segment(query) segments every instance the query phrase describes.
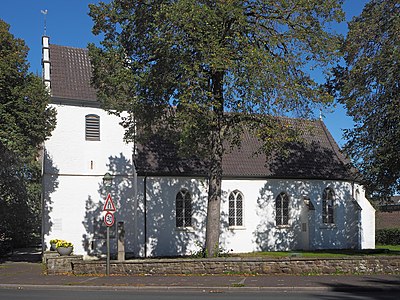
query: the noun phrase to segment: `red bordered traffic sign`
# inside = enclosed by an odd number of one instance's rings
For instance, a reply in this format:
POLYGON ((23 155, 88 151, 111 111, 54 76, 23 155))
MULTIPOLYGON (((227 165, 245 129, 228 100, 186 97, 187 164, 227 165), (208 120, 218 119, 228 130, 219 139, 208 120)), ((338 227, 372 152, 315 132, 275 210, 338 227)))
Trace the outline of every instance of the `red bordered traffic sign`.
POLYGON ((104 203, 103 211, 108 211, 108 212, 110 211, 115 212, 116 210, 114 203, 111 197, 110 193, 108 193, 105 204, 104 203))
POLYGON ((113 213, 109 212, 107 212, 104 217, 104 222, 107 227, 109 227, 113 226, 113 225, 115 221, 113 213))

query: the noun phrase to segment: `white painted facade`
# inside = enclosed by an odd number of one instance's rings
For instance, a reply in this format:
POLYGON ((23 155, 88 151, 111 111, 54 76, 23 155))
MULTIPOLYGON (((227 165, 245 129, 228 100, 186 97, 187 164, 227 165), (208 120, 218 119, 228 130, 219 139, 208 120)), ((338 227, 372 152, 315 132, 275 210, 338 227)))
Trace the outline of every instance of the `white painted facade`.
MULTIPOLYGON (((74 243, 74 253, 92 256, 105 253, 105 241, 102 209, 106 192, 101 179, 107 171, 114 175, 114 181, 110 191, 118 209, 115 215, 116 224, 124 221, 126 251, 137 257, 189 255, 199 250, 204 243, 208 184, 205 178, 138 177, 136 184, 132 162, 132 145, 123 141, 123 128, 118 125, 119 119, 98 108, 63 105, 54 105, 57 110, 57 126, 51 137, 45 144, 44 183, 44 244, 49 245, 50 239, 64 239, 74 243), (177 228, 175 222, 176 213, 175 206, 176 195, 182 189, 188 190, 193 199, 192 228, 177 228), (88 113, 100 116, 100 141, 85 141, 85 117, 88 113), (146 197, 144 197, 144 184, 146 184, 146 197)), ((374 248, 374 209, 366 198, 362 186, 350 182, 311 180, 246 179, 238 178, 222 180, 223 198, 221 206, 221 229, 220 246, 225 250, 235 252, 318 249, 374 248), (228 227, 228 195, 236 189, 243 194, 243 226, 228 227), (322 221, 322 193, 327 186, 335 191, 334 225, 324 225, 322 221), (275 198, 282 192, 289 194, 289 226, 275 226, 275 198), (310 210, 304 199, 309 199, 315 208, 310 210)), ((116 235, 112 234, 112 251, 116 253, 116 235)))
MULTIPOLYGON (((44 197, 44 217, 43 230, 44 244, 48 247, 50 239, 64 239, 74 243, 74 253, 90 255, 100 251, 98 243, 104 244, 104 239, 96 240, 95 227, 102 223, 102 207, 106 193, 102 180, 105 173, 109 172, 115 176, 114 184, 111 190, 112 195, 118 211, 115 215, 117 223, 121 218, 119 212, 127 210, 131 211, 133 193, 131 193, 133 176, 132 159, 132 145, 123 141, 124 132, 122 127, 118 125, 119 121, 118 117, 107 114, 104 110, 93 107, 83 107, 67 105, 53 105, 57 111, 57 125, 50 138, 45 143, 45 149, 43 177, 44 197), (100 141, 85 141, 85 115, 94 114, 100 116, 100 141), (113 193, 117 188, 126 191, 123 195, 113 193)), ((127 227, 133 218, 129 216, 127 227)), ((128 231, 127 238, 131 238, 128 231)))
MULTIPOLYGON (((224 180, 222 185, 223 191, 221 210, 221 226, 220 247, 229 252, 239 253, 257 251, 275 251, 329 249, 345 249, 374 248, 374 210, 362 192, 360 187, 348 182, 313 180, 308 181, 292 180, 231 179, 224 180), (229 227, 228 222, 228 197, 230 192, 239 190, 244 196, 243 226, 237 227, 229 227), (322 193, 327 186, 335 190, 335 225, 324 225, 322 221, 322 193), (290 217, 288 226, 275 226, 275 199, 282 191, 290 195, 289 213, 290 217), (361 190, 357 201, 358 205, 354 203, 353 192, 355 188, 361 190), (304 200, 306 196, 314 204, 315 210, 310 210, 304 200), (363 227, 362 232, 358 229, 363 227)), ((146 197, 143 197, 144 183, 144 178, 139 178, 138 190, 139 202, 138 218, 139 222, 135 252, 141 256, 156 256, 190 255, 199 250, 199 245, 204 245, 205 237, 205 225, 207 205, 207 179, 148 177, 146 181, 146 197), (193 227, 183 229, 175 227, 175 197, 182 188, 189 191, 193 197, 193 227), (146 207, 147 229, 144 236, 144 207, 146 207)))
MULTIPOLYGON (((207 201, 207 179, 191 178, 141 177, 137 179, 137 202, 135 202, 134 179, 134 171, 132 167, 132 145, 123 142, 123 128, 118 125, 118 118, 98 108, 56 105, 57 113, 57 126, 52 135, 45 145, 46 152, 44 168, 45 212, 44 241, 48 246, 50 239, 65 239, 74 243, 74 253, 89 256, 104 253, 104 236, 99 233, 99 228, 105 228, 102 221, 105 192, 102 179, 106 172, 111 172, 115 177, 111 192, 117 207, 116 222, 124 222, 126 245, 126 251, 136 256, 164 256, 187 255, 199 250, 199 245, 204 244, 207 201), (180 189, 186 189, 190 192, 193 202, 192 227, 183 229, 175 226, 175 198, 180 189), (88 113, 100 116, 100 141, 85 141, 85 117, 88 113), (144 194, 144 181, 146 181, 146 198, 144 194)), ((223 198, 221 208, 221 229, 220 246, 228 251, 239 252, 314 249, 374 248, 374 210, 366 198, 362 187, 348 182, 312 180, 238 179, 223 180, 223 198), (243 227, 228 227, 228 195, 236 189, 243 194, 243 227), (335 192, 335 224, 327 226, 322 223, 322 192, 327 187, 331 187, 335 192), (275 199, 280 192, 285 192, 290 196, 289 213, 289 226, 275 226, 275 199), (310 210, 304 199, 309 199, 316 210, 310 210), (354 198, 361 210, 354 204, 354 198)), ((112 250, 116 251, 114 237, 112 250)))

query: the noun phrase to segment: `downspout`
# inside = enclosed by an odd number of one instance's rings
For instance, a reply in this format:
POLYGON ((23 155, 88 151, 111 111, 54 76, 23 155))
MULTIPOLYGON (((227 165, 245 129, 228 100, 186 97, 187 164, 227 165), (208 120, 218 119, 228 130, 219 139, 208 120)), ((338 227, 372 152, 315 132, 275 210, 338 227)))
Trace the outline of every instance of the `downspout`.
POLYGON ((138 257, 140 256, 140 243, 138 231, 138 200, 139 202, 138 195, 138 180, 137 171, 136 160, 137 156, 136 135, 136 119, 134 118, 135 125, 134 128, 134 133, 133 144, 132 155, 133 177, 133 188, 134 210, 134 225, 133 223, 134 228, 135 244, 134 249, 138 251, 137 252, 135 251, 138 257))
POLYGON ((147 258, 147 192, 146 194, 147 186, 147 177, 145 174, 144 181, 144 192, 143 196, 144 206, 144 258, 147 258))
MULTIPOLYGON (((134 205, 133 209, 134 213, 133 212, 134 222, 134 236, 136 237, 140 236, 138 234, 138 187, 138 180, 135 162, 133 159, 133 193, 134 205)), ((136 238, 135 241, 136 246, 133 248, 137 250, 137 252, 135 251, 139 257, 139 252, 140 246, 136 248, 139 242, 139 238, 136 238)))
MULTIPOLYGON (((357 211, 357 248, 360 248, 360 221, 358 209, 357 211)), ((351 198, 352 202, 355 201, 356 201, 354 189, 354 180, 352 180, 351 183, 351 198)), ((354 207, 354 202, 353 205, 354 207)))
MULTIPOLYGON (((357 247, 358 249, 362 249, 362 234, 361 215, 361 210, 358 209, 358 207, 356 207, 357 211, 357 234, 357 240, 358 244, 357 247)), ((352 186, 352 201, 355 201, 359 206, 359 204, 355 196, 355 182, 354 180, 351 182, 352 186)))
POLYGON ((43 148, 41 158, 41 239, 42 257, 46 251, 46 247, 44 239, 45 229, 45 189, 44 185, 45 183, 44 176, 45 172, 44 168, 45 164, 44 162, 45 158, 45 147, 43 143, 43 148))

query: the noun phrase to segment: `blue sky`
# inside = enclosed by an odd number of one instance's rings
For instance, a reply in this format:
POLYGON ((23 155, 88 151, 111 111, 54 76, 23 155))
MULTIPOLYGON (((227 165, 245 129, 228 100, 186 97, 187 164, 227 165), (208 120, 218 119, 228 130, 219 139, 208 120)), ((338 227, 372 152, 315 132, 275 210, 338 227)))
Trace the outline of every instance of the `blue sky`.
MULTIPOLYGON (((93 23, 91 19, 88 15, 88 4, 100 2, 96 0, 2 0, 0 8, 0 17, 11 26, 10 30, 13 35, 18 38, 24 39, 30 50, 28 57, 30 65, 30 70, 34 73, 41 75, 41 37, 44 32, 44 16, 40 11, 47 9, 48 13, 46 17, 47 29, 47 35, 50 36, 50 42, 54 44, 76 47, 86 47, 89 42, 95 42, 99 40, 91 32, 93 23)), ((342 130, 353 126, 352 120, 346 116, 345 110, 338 105, 333 112, 324 112, 324 121, 326 125, 339 145, 343 145, 342 130)), ((346 13, 346 20, 350 21, 352 17, 360 14, 367 0, 345 0, 344 5, 344 9, 346 13)), ((347 33, 347 24, 345 23, 335 26, 335 30, 343 34, 347 33)))

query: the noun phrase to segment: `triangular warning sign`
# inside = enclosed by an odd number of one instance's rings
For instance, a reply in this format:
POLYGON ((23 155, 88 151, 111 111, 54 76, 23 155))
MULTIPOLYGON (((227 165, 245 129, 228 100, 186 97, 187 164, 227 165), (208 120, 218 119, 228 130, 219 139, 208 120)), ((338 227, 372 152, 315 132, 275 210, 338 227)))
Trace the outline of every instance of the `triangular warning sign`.
POLYGON ((104 203, 103 211, 110 211, 115 212, 116 210, 115 206, 111 197, 110 193, 108 193, 105 204, 104 203))

